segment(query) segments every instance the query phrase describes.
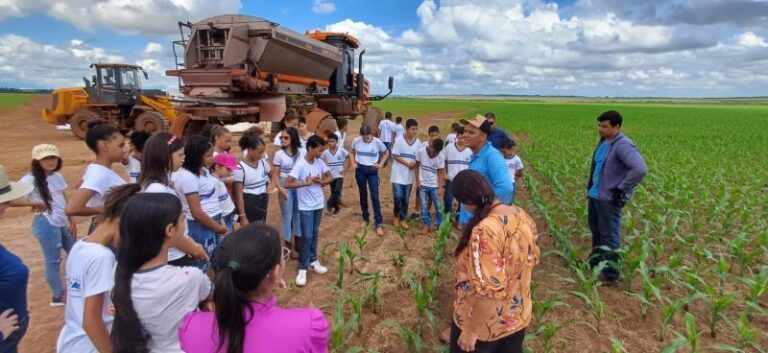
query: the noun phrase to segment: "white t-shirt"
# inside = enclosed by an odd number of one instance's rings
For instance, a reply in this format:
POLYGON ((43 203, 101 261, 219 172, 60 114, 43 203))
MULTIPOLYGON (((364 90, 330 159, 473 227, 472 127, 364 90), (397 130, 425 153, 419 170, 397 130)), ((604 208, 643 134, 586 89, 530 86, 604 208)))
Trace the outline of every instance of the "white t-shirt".
MULTIPOLYGON (((64 193, 67 187, 67 183, 59 172, 55 172, 46 177, 47 185, 51 199, 51 209, 41 213, 48 221, 52 225, 56 227, 64 227, 68 225, 68 219, 65 212, 66 201, 64 193)), ((36 187, 31 193, 27 195, 27 199, 31 202, 44 202, 42 197, 36 186, 33 174, 27 174, 18 181, 36 187)))
POLYGON ((345 139, 347 134, 346 132, 338 131, 337 130, 336 134, 338 138, 338 143, 337 145, 342 148, 344 147, 345 139))
POLYGON ((87 168, 82 178, 81 189, 86 189, 94 191, 95 193, 86 203, 86 207, 97 208, 101 208, 104 204, 103 198, 112 188, 126 184, 126 181, 116 173, 110 169, 98 164, 92 163, 87 168))
POLYGON ((347 157, 349 153, 345 149, 341 147, 337 147, 336 153, 333 153, 328 149, 324 151, 321 157, 322 159, 330 170, 334 178, 343 178, 344 165, 347 157))
MULTIPOLYGON (((396 156, 412 162, 416 162, 417 155, 422 146, 420 141, 418 139, 414 139, 413 143, 409 144, 407 140, 403 137, 397 137, 392 148, 392 157, 396 156)), ((413 184, 415 170, 410 168, 396 160, 392 160, 391 182, 396 184, 405 185, 409 185, 413 184)))
POLYGON ((210 217, 213 217, 222 214, 221 206, 218 195, 218 186, 219 180, 206 169, 204 169, 202 173, 198 178, 200 185, 199 196, 202 210, 210 217))
MULTIPOLYGON (((181 200, 184 206, 186 202, 186 198, 181 196, 175 189, 161 183, 157 182, 153 182, 146 186, 142 188, 141 192, 148 193, 166 193, 175 196, 181 200)), ((168 261, 174 261, 187 255, 183 252, 175 248, 171 247, 168 251, 168 261)), ((189 237, 188 231, 188 227, 185 227, 185 236, 189 237)))
POLYGON ((136 183, 140 173, 141 169, 141 161, 132 156, 128 156, 128 163, 124 166, 129 177, 129 181, 132 183, 136 183))
POLYGON ((74 352, 97 352, 83 328, 85 301, 88 296, 103 295, 102 320, 110 332, 114 317, 108 313, 111 302, 109 293, 114 285, 114 271, 116 263, 116 257, 109 248, 99 244, 89 242, 84 239, 75 243, 67 257, 66 268, 67 290, 64 325, 58 337, 56 350, 63 353, 74 352))
POLYGON ((521 170, 525 167, 524 166, 521 159, 518 155, 516 155, 510 158, 505 158, 505 163, 508 171, 513 183, 515 183, 515 175, 517 171, 521 170))
POLYGON ((280 177, 283 178, 287 177, 294 165, 297 160, 303 157, 306 152, 306 150, 302 148, 298 148, 298 156, 291 156, 283 149, 279 150, 275 153, 274 158, 273 164, 280 169, 280 177))
MULTIPOLYGON (((318 184, 312 184, 312 185, 301 187, 297 189, 298 206, 300 211, 311 211, 324 208, 324 196, 322 187, 318 184)), ((317 159, 311 164, 304 158, 300 158, 296 163, 289 176, 300 182, 304 182, 309 177, 318 177, 322 178, 325 173, 331 171, 321 159, 317 159)))
POLYGON ((426 146, 421 148, 421 149, 417 155, 417 159, 420 163, 419 168, 419 180, 420 186, 431 187, 438 187, 438 171, 445 168, 445 158, 442 152, 433 158, 429 157, 426 146))
POLYGON ((134 308, 142 326, 151 337, 148 342, 148 347, 152 353, 173 353, 182 352, 179 342, 178 333, 178 328, 186 314, 195 310, 201 301, 205 300, 211 292, 211 283, 206 275, 198 269, 193 267, 178 267, 167 265, 163 265, 155 268, 137 271, 133 276, 131 284, 131 296, 134 308))
POLYGON ((396 135, 395 138, 403 137, 405 132, 405 129, 403 124, 401 123, 399 124, 395 124, 395 130, 394 130, 396 135))
POLYGON ((275 134, 273 141, 273 145, 280 147, 282 146, 281 140, 280 137, 282 134, 284 130, 282 130, 275 134))
POLYGON ((217 190, 217 192, 223 216, 226 216, 234 212, 235 208, 234 202, 229 194, 226 186, 224 182, 219 179, 219 184, 217 190))
POLYGON ((379 123, 378 127, 380 132, 379 137, 383 143, 384 142, 388 143, 392 142, 392 134, 396 131, 395 124, 391 121, 386 119, 382 119, 379 123))
POLYGON ((458 149, 455 143, 453 143, 446 145, 444 152, 446 159, 447 171, 446 169, 448 180, 453 180, 458 173, 468 168, 469 162, 472 155, 472 150, 466 146, 461 150, 458 149))
POLYGON ((457 134, 455 133, 449 133, 446 137, 445 141, 447 145, 448 144, 452 144, 456 142, 457 138, 457 134))
POLYGON ((387 149, 381 140, 373 136, 371 142, 366 143, 360 135, 352 141, 351 149, 355 152, 355 159, 358 164, 362 165, 371 166, 374 164, 378 163, 380 155, 387 150, 387 149))
POLYGON ((256 195, 267 193, 267 186, 269 182, 269 175, 271 168, 267 162, 260 160, 255 167, 242 160, 239 164, 241 169, 234 171, 233 176, 234 181, 243 184, 243 192, 247 194, 256 195))
POLYGON ((200 187, 197 176, 196 176, 183 167, 176 172, 172 173, 171 178, 178 196, 180 197, 185 215, 188 220, 194 220, 191 214, 188 203, 187 198, 188 195, 198 193, 200 192, 200 187))

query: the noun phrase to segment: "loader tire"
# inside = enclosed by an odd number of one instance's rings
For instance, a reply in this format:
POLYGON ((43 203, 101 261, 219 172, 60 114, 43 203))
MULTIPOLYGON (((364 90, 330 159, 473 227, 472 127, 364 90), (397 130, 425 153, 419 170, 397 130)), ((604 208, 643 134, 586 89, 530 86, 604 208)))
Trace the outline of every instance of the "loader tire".
POLYGON ((98 114, 92 111, 83 109, 76 112, 72 115, 68 121, 72 132, 78 139, 84 140, 88 129, 88 124, 93 120, 99 119, 100 117, 98 114))

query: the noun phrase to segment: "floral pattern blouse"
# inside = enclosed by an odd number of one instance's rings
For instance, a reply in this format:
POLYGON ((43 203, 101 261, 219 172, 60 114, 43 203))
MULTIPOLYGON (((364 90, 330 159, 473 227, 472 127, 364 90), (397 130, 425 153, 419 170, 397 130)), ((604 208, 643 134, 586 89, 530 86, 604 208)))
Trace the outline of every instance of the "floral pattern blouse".
POLYGON ((513 206, 514 211, 503 215, 491 214, 480 222, 472 231, 468 245, 457 258, 455 269, 455 296, 453 320, 462 331, 475 331, 480 341, 494 341, 520 331, 529 325, 532 315, 532 306, 530 285, 533 267, 539 262, 540 250, 536 243, 538 237, 535 223, 523 209, 513 206))

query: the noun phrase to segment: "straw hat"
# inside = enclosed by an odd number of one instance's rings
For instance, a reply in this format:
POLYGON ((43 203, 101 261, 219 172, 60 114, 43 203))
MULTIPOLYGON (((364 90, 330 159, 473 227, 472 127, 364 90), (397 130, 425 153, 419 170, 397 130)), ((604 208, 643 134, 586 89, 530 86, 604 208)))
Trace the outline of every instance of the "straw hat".
POLYGON ((8 202, 22 197, 27 195, 33 190, 33 186, 29 184, 22 183, 10 182, 4 167, 0 164, 0 203, 8 202))

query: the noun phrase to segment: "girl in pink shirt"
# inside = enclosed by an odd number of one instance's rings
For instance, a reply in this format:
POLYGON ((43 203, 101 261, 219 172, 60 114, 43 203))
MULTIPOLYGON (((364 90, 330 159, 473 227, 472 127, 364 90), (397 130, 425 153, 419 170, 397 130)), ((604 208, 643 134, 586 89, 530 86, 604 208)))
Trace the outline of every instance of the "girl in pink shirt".
POLYGON ((285 285, 283 274, 286 260, 291 251, 283 247, 279 234, 275 229, 261 222, 248 225, 225 237, 216 252, 213 265, 216 274, 213 298, 215 312, 194 312, 188 313, 179 329, 181 348, 188 353, 243 353, 328 353, 328 324, 322 312, 317 309, 284 309, 277 306, 274 292, 285 285))

